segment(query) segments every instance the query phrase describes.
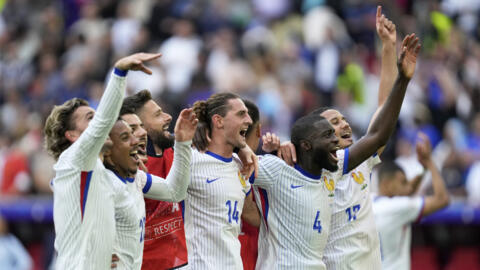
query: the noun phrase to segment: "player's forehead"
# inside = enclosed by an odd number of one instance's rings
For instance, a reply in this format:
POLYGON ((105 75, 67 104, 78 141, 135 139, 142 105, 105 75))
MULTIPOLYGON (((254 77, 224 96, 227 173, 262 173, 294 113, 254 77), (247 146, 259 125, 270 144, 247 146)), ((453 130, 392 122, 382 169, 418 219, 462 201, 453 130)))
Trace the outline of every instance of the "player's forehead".
POLYGON ((73 118, 80 118, 88 114, 94 114, 95 112, 96 111, 92 108, 88 106, 80 106, 75 110, 73 114, 73 118))
POLYGON ((316 121, 313 126, 315 134, 320 135, 324 133, 326 133, 330 131, 334 131, 334 129, 327 119, 322 119, 317 121, 316 121))
POLYGON ((113 127, 110 134, 114 136, 121 136, 125 134, 130 134, 132 131, 131 127, 129 125, 126 121, 122 120, 117 120, 113 127))
POLYGON ((135 114, 125 114, 120 117, 127 123, 127 124, 132 126, 135 125, 141 125, 142 123, 142 122, 139 117, 135 114))
POLYGON ((230 107, 229 113, 230 112, 236 113, 241 111, 248 112, 248 110, 247 108, 241 99, 237 98, 232 99, 228 100, 228 104, 230 107))
POLYGON ((342 114, 337 110, 333 109, 329 109, 319 114, 324 117, 329 121, 330 121, 334 119, 340 119, 344 118, 343 114, 342 114))
POLYGON ((162 111, 161 107, 153 100, 148 100, 144 105, 142 108, 142 110, 150 114, 155 113, 159 111, 162 111))

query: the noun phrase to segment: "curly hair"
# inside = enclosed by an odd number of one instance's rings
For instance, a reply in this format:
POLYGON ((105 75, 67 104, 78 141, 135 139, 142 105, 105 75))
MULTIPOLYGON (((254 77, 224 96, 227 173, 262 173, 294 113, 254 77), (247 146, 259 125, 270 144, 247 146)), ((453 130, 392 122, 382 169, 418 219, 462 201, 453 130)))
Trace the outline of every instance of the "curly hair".
POLYGON ((79 98, 73 98, 58 106, 54 106, 53 110, 48 117, 46 121, 44 129, 45 139, 45 147, 49 154, 53 156, 57 160, 61 153, 71 145, 71 143, 65 136, 66 131, 75 129, 75 124, 72 120, 72 116, 76 109, 82 106, 89 106, 89 104, 86 100, 79 98))

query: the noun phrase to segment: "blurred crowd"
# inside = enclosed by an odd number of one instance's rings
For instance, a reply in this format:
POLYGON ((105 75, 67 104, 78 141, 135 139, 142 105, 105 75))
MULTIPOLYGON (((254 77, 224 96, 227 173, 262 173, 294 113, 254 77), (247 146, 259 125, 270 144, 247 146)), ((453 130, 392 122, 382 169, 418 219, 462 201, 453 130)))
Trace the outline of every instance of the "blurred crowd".
MULTIPOLYGON (((49 194, 53 161, 43 149, 43 123, 53 106, 73 97, 86 98, 94 108, 102 95, 106 77, 116 59, 134 52, 142 51, 163 53, 162 59, 152 66, 153 76, 132 72, 128 79, 128 92, 133 93, 148 88, 165 110, 174 116, 183 108, 216 92, 233 91, 259 105, 264 131, 274 131, 283 140, 288 139, 292 120, 320 106, 333 106, 345 114, 357 137, 364 134, 376 106, 380 71, 380 44, 375 32, 375 10, 379 1, 275 0, 96 0, 8 0, 0 3, 0 195, 49 194)), ((433 143, 437 162, 441 167, 451 193, 476 205, 480 204, 480 2, 473 0, 382 1, 384 13, 397 25, 398 44, 407 33, 415 32, 422 39, 422 50, 416 74, 409 87, 396 132, 389 145, 384 158, 397 158, 411 177, 422 169, 415 170, 414 146, 418 130, 426 133, 433 143)))

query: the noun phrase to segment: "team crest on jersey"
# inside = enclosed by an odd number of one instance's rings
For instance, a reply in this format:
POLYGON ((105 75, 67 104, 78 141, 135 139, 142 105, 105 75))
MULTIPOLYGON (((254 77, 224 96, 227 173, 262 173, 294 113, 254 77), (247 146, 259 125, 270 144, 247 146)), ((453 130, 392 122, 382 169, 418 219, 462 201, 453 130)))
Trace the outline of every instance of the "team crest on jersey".
POLYGON ((335 196, 334 195, 335 183, 333 179, 327 179, 326 175, 325 177, 324 175, 323 180, 327 189, 330 193, 328 196, 331 197, 335 196))
POLYGON ((365 182, 365 179, 362 173, 363 172, 358 172, 358 176, 356 172, 352 172, 351 175, 356 183, 362 185, 361 190, 363 190, 368 186, 365 182))
POLYGON ((238 173, 238 177, 243 188, 247 187, 246 186, 246 177, 244 177, 239 171, 238 173))

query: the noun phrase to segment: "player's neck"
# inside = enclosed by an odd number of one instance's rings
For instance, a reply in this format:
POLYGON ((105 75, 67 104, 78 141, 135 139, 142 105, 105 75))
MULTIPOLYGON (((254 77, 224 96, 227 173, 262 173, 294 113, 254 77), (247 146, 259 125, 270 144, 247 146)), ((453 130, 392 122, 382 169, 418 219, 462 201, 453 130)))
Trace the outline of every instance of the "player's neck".
POLYGON ((307 172, 312 175, 320 175, 322 171, 322 170, 314 159, 309 157, 305 155, 296 155, 298 156, 298 160, 297 164, 304 170, 307 172))
POLYGON ((224 142, 220 141, 216 138, 212 137, 212 139, 210 143, 208 145, 207 150, 223 157, 231 157, 233 154, 233 146, 230 145, 224 142))

